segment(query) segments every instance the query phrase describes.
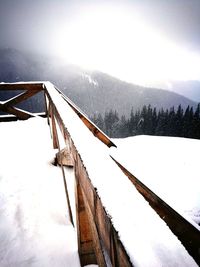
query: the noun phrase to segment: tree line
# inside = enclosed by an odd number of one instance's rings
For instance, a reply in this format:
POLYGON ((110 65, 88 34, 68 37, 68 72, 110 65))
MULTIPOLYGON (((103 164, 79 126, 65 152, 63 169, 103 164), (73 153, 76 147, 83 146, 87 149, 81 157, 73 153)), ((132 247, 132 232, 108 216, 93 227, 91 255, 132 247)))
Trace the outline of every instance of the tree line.
POLYGON ((140 110, 135 111, 131 110, 129 118, 127 118, 123 115, 120 119, 116 109, 115 111, 111 110, 107 112, 106 111, 103 117, 100 113, 94 115, 90 118, 94 123, 110 137, 115 138, 122 138, 130 136, 139 135, 148 135, 167 136, 184 137, 191 138, 200 139, 200 104, 198 104, 196 110, 192 107, 188 106, 184 111, 180 104, 176 110, 174 107, 166 110, 162 109, 157 111, 157 109, 150 106, 152 105, 146 106, 146 105, 140 110))

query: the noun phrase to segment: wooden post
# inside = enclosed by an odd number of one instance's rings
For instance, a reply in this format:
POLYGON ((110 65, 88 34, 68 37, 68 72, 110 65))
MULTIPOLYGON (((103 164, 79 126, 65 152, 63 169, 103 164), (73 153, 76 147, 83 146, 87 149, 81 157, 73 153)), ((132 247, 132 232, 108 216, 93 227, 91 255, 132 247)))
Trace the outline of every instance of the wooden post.
POLYGON ((45 107, 45 111, 47 119, 47 122, 50 127, 49 111, 49 101, 46 95, 45 89, 43 92, 44 94, 45 107))
MULTIPOLYGON (((50 106, 50 110, 52 125, 52 126, 53 144, 54 148, 58 148, 59 152, 60 154, 61 152, 58 136, 57 132, 56 123, 54 115, 54 111, 52 106, 50 106)), ((67 185, 65 174, 65 173, 62 161, 60 162, 61 168, 63 179, 65 191, 67 203, 68 211, 70 219, 71 222, 74 227, 73 217, 72 214, 71 205, 70 203, 68 190, 67 185)))
POLYGON ((77 169, 78 165, 76 165, 75 175, 76 177, 76 209, 77 227, 78 243, 78 247, 81 264, 81 266, 92 264, 98 264, 99 267, 107 267, 106 262, 104 256, 102 247, 99 234, 95 222, 94 214, 93 214, 83 190, 79 182, 79 178, 80 173, 78 173, 77 169))
POLYGON ((51 125, 52 132, 53 146, 54 149, 58 149, 59 147, 58 141, 58 137, 57 133, 56 126, 55 118, 53 112, 53 108, 51 104, 49 108, 50 109, 51 125))
POLYGON ((95 253, 93 239, 92 233, 85 205, 81 188, 79 183, 76 183, 76 210, 77 216, 76 214, 77 222, 77 228, 78 248, 81 265, 82 266, 84 266, 90 264, 97 264, 96 254, 95 253))

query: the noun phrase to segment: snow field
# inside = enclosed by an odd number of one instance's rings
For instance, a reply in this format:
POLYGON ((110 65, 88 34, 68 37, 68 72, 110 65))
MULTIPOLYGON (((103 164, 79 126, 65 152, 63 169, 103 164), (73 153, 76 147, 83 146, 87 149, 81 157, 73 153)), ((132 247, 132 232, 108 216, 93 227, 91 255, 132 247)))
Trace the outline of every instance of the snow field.
MULTIPOLYGON (((67 211, 66 201, 62 177, 60 168, 54 167, 51 162, 56 152, 52 148, 52 142, 46 120, 37 118, 22 122, 0 123, 0 146, 1 150, 0 157, 0 239, 1 246, 0 251, 0 267, 14 266, 19 267, 27 266, 42 267, 56 266, 79 267, 80 265, 77 249, 76 236, 76 231, 69 222, 69 218, 67 211)), ((73 181, 73 173, 68 172, 67 174, 73 181)))

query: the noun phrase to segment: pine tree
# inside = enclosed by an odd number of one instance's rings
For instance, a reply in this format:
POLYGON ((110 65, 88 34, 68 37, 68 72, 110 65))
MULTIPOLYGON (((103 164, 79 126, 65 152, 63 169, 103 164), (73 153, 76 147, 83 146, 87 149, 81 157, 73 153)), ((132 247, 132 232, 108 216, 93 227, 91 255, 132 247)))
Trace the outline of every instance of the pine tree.
POLYGON ((196 111, 195 111, 192 123, 193 129, 193 137, 198 139, 199 137, 200 139, 200 102, 197 106, 196 111))
POLYGON ((174 122, 174 134, 175 136, 179 136, 179 137, 183 136, 182 132, 183 126, 183 110, 181 106, 182 105, 179 105, 177 111, 175 115, 174 122))
POLYGON ((185 111, 185 112, 183 116, 183 123, 182 136, 185 137, 189 137, 190 135, 189 130, 191 126, 190 110, 190 106, 188 106, 185 111))
POLYGON ((156 135, 157 135, 161 136, 166 135, 166 128, 167 122, 165 113, 163 109, 161 109, 158 113, 158 117, 156 130, 155 131, 156 135))

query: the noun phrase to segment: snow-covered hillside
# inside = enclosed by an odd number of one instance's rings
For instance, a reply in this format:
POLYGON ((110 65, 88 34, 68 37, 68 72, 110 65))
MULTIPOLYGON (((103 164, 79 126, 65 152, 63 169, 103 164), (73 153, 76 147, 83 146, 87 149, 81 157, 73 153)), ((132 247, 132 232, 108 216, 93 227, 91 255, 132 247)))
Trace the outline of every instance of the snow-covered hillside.
MULTIPOLYGON (((198 160, 196 151, 200 148, 199 141, 174 138, 150 137, 137 137, 114 141, 119 147, 109 149, 90 133, 75 114, 74 118, 66 106, 62 114, 70 113, 64 117, 64 122, 70 124, 69 130, 85 165, 92 182, 97 189, 101 199, 111 217, 114 225, 135 267, 176 267, 197 266, 194 261, 177 238, 137 191, 126 177, 110 158, 110 154, 114 156, 141 180, 164 199, 169 202, 169 196, 176 197, 177 202, 172 206, 188 215, 195 215, 194 208, 199 209, 199 171, 197 167, 198 160), (179 185, 179 190, 171 189, 172 177, 168 177, 169 173, 173 173, 173 184, 179 185), (191 184, 186 179, 190 173, 190 178, 191 184), (187 150, 191 155, 186 155, 187 150), (187 197, 183 197, 187 192, 187 197)), ((0 267, 24 267, 28 266, 39 267, 57 266, 62 267, 80 267, 77 249, 75 228, 70 224, 67 209, 61 172, 60 168, 51 164, 55 152, 52 148, 49 129, 45 119, 36 118, 21 122, 0 123, 0 211, 0 267)), ((68 171, 66 175, 70 190, 72 201, 73 185, 73 171, 68 171)))

